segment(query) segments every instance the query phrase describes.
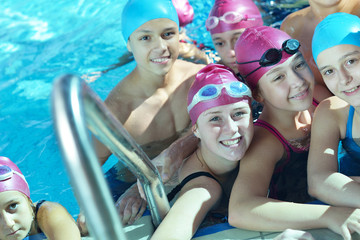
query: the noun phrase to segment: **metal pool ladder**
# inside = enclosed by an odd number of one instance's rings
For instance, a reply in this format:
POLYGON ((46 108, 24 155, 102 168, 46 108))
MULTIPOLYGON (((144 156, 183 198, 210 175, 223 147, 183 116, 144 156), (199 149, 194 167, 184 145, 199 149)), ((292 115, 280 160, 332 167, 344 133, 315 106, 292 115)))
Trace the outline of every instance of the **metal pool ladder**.
POLYGON ((88 129, 114 153, 119 159, 125 163, 142 184, 146 195, 153 223, 157 227, 165 216, 170 208, 159 173, 147 156, 124 128, 120 122, 116 119, 99 98, 79 77, 72 75, 65 75, 55 80, 52 95, 52 108, 55 130, 65 165, 78 202, 85 215, 91 236, 96 239, 107 240, 122 240, 126 237, 107 184, 91 141, 88 129))

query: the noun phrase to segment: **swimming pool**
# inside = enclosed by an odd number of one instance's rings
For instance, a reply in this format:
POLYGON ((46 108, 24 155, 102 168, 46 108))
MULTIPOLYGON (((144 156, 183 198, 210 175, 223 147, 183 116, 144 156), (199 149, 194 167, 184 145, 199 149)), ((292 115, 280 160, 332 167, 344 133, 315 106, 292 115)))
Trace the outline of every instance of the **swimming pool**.
MULTIPOLYGON (((1 76, 0 87, 0 155, 7 156, 19 165, 30 185, 32 199, 36 201, 42 199, 59 202, 67 208, 72 215, 76 218, 79 209, 71 189, 55 138, 50 106, 50 97, 53 80, 58 76, 65 73, 75 73, 79 76, 103 70, 108 66, 118 62, 117 58, 127 51, 122 38, 120 24, 121 11, 126 1, 98 0, 69 0, 59 1, 37 0, 26 2, 19 0, 3 0, 0 9, 0 72, 1 76)), ((208 46, 212 46, 211 39, 203 26, 214 0, 189 0, 195 11, 195 20, 187 26, 188 36, 208 46)), ((104 100, 112 87, 133 69, 135 65, 133 61, 103 75, 94 82, 89 82, 90 87, 104 100)), ((304 1, 280 1, 288 4, 285 9, 279 9, 274 6, 275 1, 260 1, 255 1, 271 14, 264 14, 264 19, 267 24, 279 21, 288 13, 294 10, 293 6, 298 7, 304 7, 304 1), (279 15, 279 11, 284 15, 279 15)), ((106 169, 116 160, 113 156, 106 169)))

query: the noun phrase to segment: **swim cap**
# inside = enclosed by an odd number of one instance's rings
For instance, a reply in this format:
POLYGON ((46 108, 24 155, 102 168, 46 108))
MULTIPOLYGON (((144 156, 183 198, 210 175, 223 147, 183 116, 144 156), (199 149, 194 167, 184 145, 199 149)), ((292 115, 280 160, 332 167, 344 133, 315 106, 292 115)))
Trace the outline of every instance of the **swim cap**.
POLYGON ((242 100, 248 100, 251 104, 251 92, 249 88, 235 77, 231 69, 221 64, 209 64, 200 70, 197 74, 194 81, 189 90, 188 97, 188 111, 193 125, 195 124, 201 113, 211 108, 238 102, 242 100), (235 83, 232 85, 228 84, 235 83))
POLYGON ((354 15, 346 13, 338 12, 329 15, 317 25, 312 40, 312 51, 313 57, 317 65, 317 58, 320 53, 325 50, 334 46, 342 44, 348 44, 355 45, 360 47, 360 18, 354 15))
MULTIPOLYGON (((247 28, 237 41, 235 45, 235 53, 236 59, 238 63, 247 62, 255 60, 260 60, 263 54, 268 50, 272 48, 282 49, 282 44, 287 40, 292 38, 288 34, 280 30, 267 26, 259 26, 255 27, 247 28)), ((249 87, 253 90, 256 86, 260 78, 267 72, 278 65, 284 62, 293 55, 289 54, 282 50, 282 57, 280 61, 276 64, 266 67, 262 67, 248 76, 245 79, 249 87)), ((243 77, 260 66, 259 62, 252 62, 254 63, 237 64, 238 71, 243 77)))
POLYGON ((179 26, 179 21, 177 13, 175 8, 171 1, 172 0, 129 0, 125 6, 122 13, 122 31, 125 42, 128 42, 129 37, 135 30, 148 21, 160 18, 167 18, 173 21, 179 26))
POLYGON ((25 179, 19 168, 18 168, 16 164, 6 157, 0 156, 0 192, 11 191, 18 191, 24 194, 29 198, 30 198, 30 192, 28 184, 25 179))
POLYGON ((194 15, 194 11, 188 0, 172 0, 172 2, 177 12, 178 17, 179 19, 180 27, 183 27, 192 22, 193 20, 194 15))
POLYGON ((214 6, 212 8, 206 23, 207 30, 212 34, 220 33, 238 29, 246 28, 254 26, 262 26, 263 22, 261 14, 255 3, 251 0, 215 0, 214 6), (221 20, 218 18, 222 18, 221 20), (215 23, 218 22, 218 24, 215 23))

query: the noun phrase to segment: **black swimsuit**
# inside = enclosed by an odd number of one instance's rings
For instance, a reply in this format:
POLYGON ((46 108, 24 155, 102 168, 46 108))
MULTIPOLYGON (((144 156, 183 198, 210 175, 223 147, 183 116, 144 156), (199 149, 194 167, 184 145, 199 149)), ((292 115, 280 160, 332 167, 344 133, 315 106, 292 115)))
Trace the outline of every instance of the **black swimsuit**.
POLYGON ((34 217, 35 222, 35 226, 38 233, 42 233, 42 231, 38 225, 37 216, 37 212, 38 214, 39 209, 41 206, 46 200, 40 200, 37 204, 35 210, 35 219, 34 217))
POLYGON ((173 200, 177 193, 180 192, 184 185, 190 181, 191 180, 201 176, 205 176, 211 178, 215 180, 221 185, 220 183, 214 176, 207 172, 196 172, 191 174, 184 179, 183 179, 181 183, 176 186, 167 196, 169 202, 173 200))

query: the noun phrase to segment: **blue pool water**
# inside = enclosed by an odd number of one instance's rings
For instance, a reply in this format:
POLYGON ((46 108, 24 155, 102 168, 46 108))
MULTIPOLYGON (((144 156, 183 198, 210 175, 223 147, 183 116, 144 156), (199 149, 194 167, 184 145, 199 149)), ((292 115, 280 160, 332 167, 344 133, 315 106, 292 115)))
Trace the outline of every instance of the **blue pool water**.
MULTIPOLYGON (((60 1, 38 0, 31 1, 15 0, 2 0, 0 6, 0 149, 0 155, 7 156, 17 163, 30 184, 32 199, 36 201, 42 199, 59 202, 67 208, 75 218, 79 210, 70 185, 55 138, 51 113, 50 96, 54 79, 58 76, 65 73, 72 73, 82 76, 106 69, 109 65, 117 63, 117 58, 127 51, 122 38, 120 23, 121 11, 126 1, 98 0, 64 0, 60 1)), ((208 46, 212 46, 210 38, 204 27, 204 23, 211 8, 213 0, 189 0, 195 11, 195 20, 187 26, 188 36, 208 46)), ((112 87, 133 69, 135 65, 133 61, 103 75, 94 82, 89 82, 90 87, 104 100, 112 87)), ((266 24, 279 22, 288 13, 294 10, 294 7, 304 7, 304 1, 280 1, 289 5, 284 9, 279 9, 273 4, 277 1, 254 1, 268 12, 263 14, 266 24)), ((112 162, 117 161, 112 157, 112 162)))

